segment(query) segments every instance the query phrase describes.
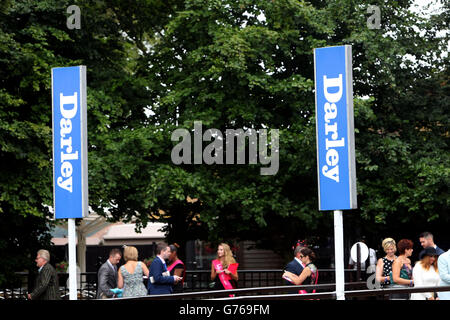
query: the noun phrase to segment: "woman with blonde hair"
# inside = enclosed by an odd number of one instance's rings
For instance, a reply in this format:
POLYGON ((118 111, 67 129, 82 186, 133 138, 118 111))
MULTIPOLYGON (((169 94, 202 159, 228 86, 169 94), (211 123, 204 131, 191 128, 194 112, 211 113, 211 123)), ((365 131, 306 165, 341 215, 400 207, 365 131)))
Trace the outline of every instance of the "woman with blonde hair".
POLYGON ((143 273, 148 277, 150 272, 144 262, 138 261, 138 251, 135 247, 131 246, 125 246, 124 251, 124 260, 127 262, 122 266, 121 266, 118 272, 118 288, 123 289, 123 297, 130 297, 143 296, 147 295, 147 290, 143 282, 143 273))
POLYGON ((214 290, 233 289, 237 287, 238 276, 237 271, 238 264, 233 257, 232 252, 228 244, 224 243, 220 243, 218 247, 216 259, 212 261, 211 266, 211 280, 215 281, 214 290))
POLYGON ((382 247, 386 254, 386 256, 382 258, 378 259, 376 270, 376 280, 384 287, 385 287, 391 284, 390 280, 390 276, 389 276, 392 271, 392 265, 394 261, 397 257, 394 253, 397 251, 396 244, 395 240, 391 238, 387 238, 382 241, 382 247))
MULTIPOLYGON (((415 265, 413 269, 413 278, 415 283, 415 287, 429 287, 438 286, 440 279, 437 263, 438 258, 438 254, 436 249, 432 247, 428 247, 422 251, 419 256, 420 260, 415 265)), ((411 300, 434 300, 438 299, 434 292, 423 292, 419 293, 411 293, 411 300)))

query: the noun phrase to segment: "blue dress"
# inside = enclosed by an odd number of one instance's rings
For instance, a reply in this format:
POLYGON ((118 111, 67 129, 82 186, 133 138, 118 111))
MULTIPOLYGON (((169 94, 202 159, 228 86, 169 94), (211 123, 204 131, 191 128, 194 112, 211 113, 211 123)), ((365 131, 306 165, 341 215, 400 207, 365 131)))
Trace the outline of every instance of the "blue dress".
POLYGON ((138 262, 133 273, 129 273, 126 269, 125 266, 121 266, 120 269, 123 279, 124 283, 123 290, 123 297, 134 297, 143 296, 147 295, 147 290, 143 282, 143 270, 140 262, 138 262))

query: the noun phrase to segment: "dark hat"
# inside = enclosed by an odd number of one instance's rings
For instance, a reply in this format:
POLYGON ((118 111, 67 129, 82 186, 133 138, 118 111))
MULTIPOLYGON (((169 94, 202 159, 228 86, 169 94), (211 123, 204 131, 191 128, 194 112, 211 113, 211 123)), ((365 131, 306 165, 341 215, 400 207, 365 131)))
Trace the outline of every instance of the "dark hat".
POLYGON ((428 256, 436 256, 438 255, 436 249, 433 247, 428 247, 426 248, 420 252, 419 257, 420 261, 423 257, 428 256))

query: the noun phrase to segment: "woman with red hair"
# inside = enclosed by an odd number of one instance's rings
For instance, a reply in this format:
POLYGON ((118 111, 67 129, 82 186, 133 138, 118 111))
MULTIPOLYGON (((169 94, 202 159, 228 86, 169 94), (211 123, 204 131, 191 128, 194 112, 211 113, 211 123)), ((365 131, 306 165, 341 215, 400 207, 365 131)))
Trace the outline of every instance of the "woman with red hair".
MULTIPOLYGON (((399 288, 412 287, 414 283, 412 275, 412 271, 411 260, 408 258, 412 255, 413 249, 413 242, 408 239, 402 239, 397 243, 397 248, 399 255, 397 259, 393 262, 391 276, 391 288, 399 288)), ((391 294, 390 299, 393 300, 409 300, 410 294, 408 293, 398 293, 396 294, 391 294)))

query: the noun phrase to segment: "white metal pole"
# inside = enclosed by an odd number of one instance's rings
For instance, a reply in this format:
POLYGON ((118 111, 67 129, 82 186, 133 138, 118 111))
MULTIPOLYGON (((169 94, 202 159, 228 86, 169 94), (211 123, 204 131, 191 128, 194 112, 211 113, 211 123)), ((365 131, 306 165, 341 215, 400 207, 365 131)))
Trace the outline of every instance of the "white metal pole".
POLYGON ((345 293, 344 295, 345 287, 344 259, 343 236, 343 214, 342 210, 334 210, 334 225, 335 247, 335 268, 336 290, 336 300, 345 300, 345 293))
POLYGON ((75 218, 68 218, 68 235, 69 257, 69 296, 70 300, 77 300, 77 281, 76 276, 77 278, 76 267, 76 233, 75 218))

